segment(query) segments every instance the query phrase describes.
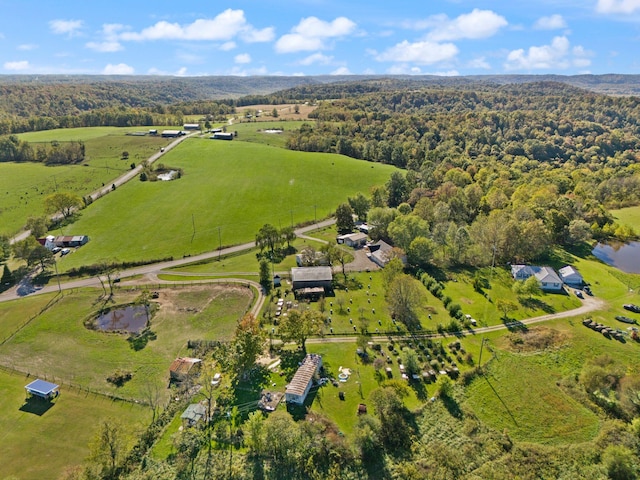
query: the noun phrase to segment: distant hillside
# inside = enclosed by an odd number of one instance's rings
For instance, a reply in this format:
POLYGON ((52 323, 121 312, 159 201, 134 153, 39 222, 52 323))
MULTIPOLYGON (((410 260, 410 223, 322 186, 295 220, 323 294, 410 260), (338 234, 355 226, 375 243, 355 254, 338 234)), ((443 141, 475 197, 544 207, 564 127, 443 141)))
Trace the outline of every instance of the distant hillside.
POLYGON ((482 91, 497 85, 554 82, 615 96, 640 95, 640 75, 568 75, 499 75, 455 77, 425 76, 323 76, 303 77, 269 76, 243 77, 221 76, 193 77, 143 76, 106 76, 22 75, 0 76, 0 133, 15 133, 56 128, 105 125, 110 126, 181 124, 181 113, 208 113, 224 117, 234 107, 253 104, 275 104, 293 101, 351 97, 372 92, 404 89, 439 88, 453 88, 471 91, 482 91))

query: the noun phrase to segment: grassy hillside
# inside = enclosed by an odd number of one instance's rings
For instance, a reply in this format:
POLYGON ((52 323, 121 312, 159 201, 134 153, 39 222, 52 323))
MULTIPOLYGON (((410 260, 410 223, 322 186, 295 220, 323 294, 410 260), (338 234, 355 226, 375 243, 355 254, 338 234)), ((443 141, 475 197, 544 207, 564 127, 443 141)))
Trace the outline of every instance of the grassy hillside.
POLYGON ((0 234, 14 234, 22 228, 28 216, 44 215, 44 198, 57 190, 74 193, 80 196, 84 196, 106 184, 110 184, 115 178, 129 169, 131 163, 138 163, 147 158, 169 142, 165 139, 147 136, 127 136, 127 132, 136 131, 131 128, 103 127, 67 129, 28 133, 18 136, 23 140, 35 143, 40 142, 83 140, 86 148, 86 158, 82 165, 48 166, 35 163, 8 163, 0 162, 0 234), (126 151, 130 154, 127 160, 122 159, 122 151, 126 151))
POLYGON ((162 158, 166 166, 183 168, 183 178, 169 182, 131 182, 82 211, 80 220, 64 229, 64 234, 89 234, 91 242, 59 262, 59 268, 66 269, 100 259, 136 260, 188 255, 212 250, 218 247, 220 234, 222 245, 230 245, 253 240, 258 229, 267 222, 279 227, 324 218, 342 201, 357 192, 367 193, 372 185, 385 184, 394 167, 358 161, 339 155, 295 152, 251 143, 215 141, 206 139, 190 139, 162 158))
POLYGON ((23 480, 38 478, 58 478, 68 467, 81 464, 89 453, 88 445, 100 423, 108 419, 115 419, 124 423, 131 432, 145 427, 151 419, 150 409, 123 402, 115 402, 107 398, 64 386, 60 390, 61 394, 50 409, 40 414, 25 404, 25 386, 35 378, 8 374, 0 369, 0 438, 2 442, 2 457, 5 461, 0 462, 0 478, 23 480))
POLYGON ((636 233, 640 232, 640 206, 636 206, 616 210, 612 210, 611 213, 618 222, 627 225, 632 228, 636 231, 636 233))

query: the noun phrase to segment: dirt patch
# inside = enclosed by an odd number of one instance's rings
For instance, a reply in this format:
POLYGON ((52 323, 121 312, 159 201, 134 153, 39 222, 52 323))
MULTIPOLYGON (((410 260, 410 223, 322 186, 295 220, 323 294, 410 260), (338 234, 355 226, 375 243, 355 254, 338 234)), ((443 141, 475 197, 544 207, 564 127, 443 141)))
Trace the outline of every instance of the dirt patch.
POLYGON ((562 332, 546 327, 538 326, 525 331, 514 332, 508 335, 505 340, 507 349, 516 352, 534 352, 560 348, 568 342, 569 336, 566 332, 562 332))

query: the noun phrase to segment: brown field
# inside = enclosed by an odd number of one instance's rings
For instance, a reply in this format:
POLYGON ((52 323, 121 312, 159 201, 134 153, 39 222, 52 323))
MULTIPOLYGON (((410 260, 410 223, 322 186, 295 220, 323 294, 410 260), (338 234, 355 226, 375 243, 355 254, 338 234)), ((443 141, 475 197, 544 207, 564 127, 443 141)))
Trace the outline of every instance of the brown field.
POLYGON ((241 119, 247 111, 262 111, 261 115, 254 120, 259 121, 274 121, 275 119, 272 115, 273 108, 276 108, 278 112, 278 120, 307 120, 309 113, 316 109, 317 105, 302 104, 298 104, 299 110, 299 114, 294 112, 294 104, 283 104, 277 105, 261 104, 259 105, 250 105, 236 108, 238 117, 241 119))

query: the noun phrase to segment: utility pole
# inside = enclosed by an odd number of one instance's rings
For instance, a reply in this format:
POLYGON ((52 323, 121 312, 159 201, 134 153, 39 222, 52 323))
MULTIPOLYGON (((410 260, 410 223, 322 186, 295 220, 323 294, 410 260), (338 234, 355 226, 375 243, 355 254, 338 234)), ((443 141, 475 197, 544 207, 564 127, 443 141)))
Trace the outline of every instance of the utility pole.
POLYGON ((291 226, 293 229, 293 210, 290 210, 291 220, 291 226))
POLYGON ((221 228, 222 227, 218 226, 219 245, 219 252, 218 261, 222 260, 221 259, 221 228))
POLYGON ((316 225, 317 228, 317 205, 314 204, 314 222, 316 225))
POLYGON ((57 262, 54 257, 54 264, 56 275, 57 282, 60 295, 61 293, 62 295, 62 291, 59 276, 57 266, 57 262))

